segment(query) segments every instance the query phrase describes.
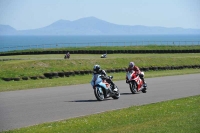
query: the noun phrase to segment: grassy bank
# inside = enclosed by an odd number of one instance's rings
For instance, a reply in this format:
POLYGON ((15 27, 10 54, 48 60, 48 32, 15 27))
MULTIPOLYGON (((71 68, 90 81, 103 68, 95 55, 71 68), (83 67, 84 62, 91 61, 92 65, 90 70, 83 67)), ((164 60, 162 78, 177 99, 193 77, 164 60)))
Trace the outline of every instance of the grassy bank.
MULTIPOLYGON (((51 87, 60 86, 73 85, 78 84, 82 84, 89 83, 91 79, 92 75, 90 74, 86 75, 79 75, 67 77, 62 78, 46 79, 31 80, 25 81, 24 80, 18 81, 11 81, 7 82, 7 81, 0 80, 0 92, 7 91, 21 90, 38 88, 51 87)), ((175 70, 157 71, 151 71, 145 72, 145 77, 148 78, 165 76, 178 75, 189 74, 196 73, 200 73, 200 69, 184 69, 182 70, 175 70)), ((121 72, 119 73, 108 73, 108 75, 113 75, 114 77, 113 81, 120 80, 125 80, 125 73, 121 72)))
POLYGON ((19 60, 0 61, 0 68, 1 66, 0 73, 1 73, 0 78, 7 77, 5 78, 12 77, 35 76, 40 76, 44 74, 46 72, 58 72, 67 71, 88 70, 92 70, 94 64, 100 64, 103 69, 114 69, 123 68, 127 67, 127 66, 130 61, 134 61, 136 65, 140 67, 163 66, 174 66, 195 65, 199 65, 200 63, 200 53, 191 54, 189 53, 187 54, 112 54, 108 55, 108 58, 103 58, 105 59, 100 58, 100 55, 81 54, 73 54, 69 60, 65 60, 63 59, 64 55, 33 55, 25 56, 27 55, 13 56, 0 56, 0 59, 21 59, 19 60))
POLYGON ((33 126, 10 131, 7 132, 12 133, 59 133, 81 133, 85 132, 90 133, 99 133, 108 132, 106 133, 121 132, 125 133, 129 132, 146 133, 157 133, 155 132, 164 133, 199 133, 200 113, 200 105, 199 107, 200 99, 200 95, 196 96, 174 100, 152 104, 141 106, 134 106, 124 109, 116 110, 98 114, 65 120, 57 122, 53 122, 41 124, 33 126))

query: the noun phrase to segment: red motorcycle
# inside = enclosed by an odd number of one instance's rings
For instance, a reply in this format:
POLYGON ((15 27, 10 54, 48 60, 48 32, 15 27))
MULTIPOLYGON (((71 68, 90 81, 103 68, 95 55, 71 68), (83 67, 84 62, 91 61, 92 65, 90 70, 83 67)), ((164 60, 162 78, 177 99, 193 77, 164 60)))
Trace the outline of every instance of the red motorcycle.
MULTIPOLYGON (((143 82, 143 81, 138 74, 137 75, 135 71, 128 71, 126 74, 126 79, 127 79, 126 83, 128 83, 130 88, 131 92, 134 94, 140 91, 143 91, 141 92, 146 93, 147 87, 146 83, 143 82)), ((144 77, 144 72, 142 72, 141 73, 144 77)))

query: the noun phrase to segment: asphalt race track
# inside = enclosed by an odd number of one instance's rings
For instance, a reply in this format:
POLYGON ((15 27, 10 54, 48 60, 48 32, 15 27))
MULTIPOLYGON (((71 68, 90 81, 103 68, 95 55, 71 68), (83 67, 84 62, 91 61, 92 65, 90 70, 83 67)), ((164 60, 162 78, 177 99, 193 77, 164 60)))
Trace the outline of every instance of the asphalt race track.
POLYGON ((128 107, 134 105, 141 105, 159 102, 162 101, 174 99, 196 95, 200 95, 200 74, 188 74, 190 75, 172 76, 153 78, 146 78, 147 83, 148 87, 147 93, 132 94, 127 84, 123 81, 116 81, 115 83, 119 88, 121 93, 121 97, 117 100, 110 98, 108 100, 100 102, 96 100, 91 86, 89 83, 87 84, 68 86, 45 88, 35 89, 18 91, 2 92, 0 94, 0 132, 2 131, 29 126, 46 122, 68 119, 74 117, 82 116, 92 114, 128 107))

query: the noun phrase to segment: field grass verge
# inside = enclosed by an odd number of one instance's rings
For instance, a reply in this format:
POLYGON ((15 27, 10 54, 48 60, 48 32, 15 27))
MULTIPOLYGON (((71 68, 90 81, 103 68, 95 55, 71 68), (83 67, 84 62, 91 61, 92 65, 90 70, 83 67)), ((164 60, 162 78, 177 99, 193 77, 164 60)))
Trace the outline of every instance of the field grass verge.
POLYGON ((118 69, 125 68, 129 65, 127 64, 131 61, 134 61, 137 66, 142 67, 152 67, 157 66, 155 67, 164 66, 174 66, 195 65, 199 65, 200 63, 200 53, 196 53, 192 54, 188 53, 186 54, 110 54, 109 53, 108 58, 100 58, 100 55, 84 54, 73 54, 69 60, 65 60, 63 59, 64 55, 45 55, 13 56, 0 56, 0 60, 2 58, 8 58, 23 59, 21 60, 0 61, 0 74, 1 72, 0 78, 14 78, 28 76, 41 76, 45 73, 50 72, 61 72, 87 70, 92 70, 94 64, 101 64, 102 69, 118 69))
MULTIPOLYGON (((63 86, 70 85, 81 84, 90 83, 92 76, 91 74, 86 74, 88 75, 79 75, 61 78, 47 79, 28 80, 26 81, 23 80, 19 81, 11 81, 7 82, 7 81, 0 80, 0 92, 8 91, 23 90, 28 89, 43 88, 48 87, 63 86)), ((180 75, 187 74, 200 73, 200 69, 185 69, 181 70, 174 70, 156 71, 149 71, 145 72, 145 78, 159 77, 163 76, 180 75)), ((121 72, 119 73, 108 73, 108 75, 113 75, 114 77, 114 81, 121 80, 125 80, 125 73, 121 72)))
POLYGON ((14 130, 3 132, 5 133, 9 132, 10 133, 57 133, 95 133, 105 133, 103 132, 110 133, 116 132, 125 133, 131 132, 144 133, 157 133, 155 132, 164 133, 199 133, 200 113, 200 95, 195 96, 173 100, 151 104, 140 106, 133 106, 128 108, 110 111, 103 113, 86 116, 55 122, 46 123, 32 126, 14 130))

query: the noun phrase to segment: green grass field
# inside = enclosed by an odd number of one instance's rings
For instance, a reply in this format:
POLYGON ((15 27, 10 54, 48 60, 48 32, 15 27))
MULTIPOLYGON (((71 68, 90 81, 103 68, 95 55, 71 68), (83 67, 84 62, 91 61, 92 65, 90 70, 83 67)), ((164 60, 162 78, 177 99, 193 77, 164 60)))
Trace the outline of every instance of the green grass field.
POLYGON ((171 66, 192 65, 196 65, 200 64, 200 53, 191 54, 189 53, 187 54, 112 54, 108 55, 108 58, 103 58, 105 59, 100 58, 100 55, 82 54, 73 54, 69 60, 65 60, 63 59, 64 55, 41 55, 7 56, 0 56, 0 59, 4 58, 9 59, 24 59, 22 60, 21 60, 0 61, 0 68, 1 66, 0 73, 1 73, 0 78, 7 77, 11 77, 34 76, 39 76, 46 72, 60 72, 65 71, 88 70, 92 70, 93 66, 93 65, 97 64, 101 65, 102 69, 111 69, 123 68, 127 67, 127 66, 130 61, 134 61, 136 65, 140 67, 161 66, 171 66))
MULTIPOLYGON (((103 113, 55 122, 51 122, 23 128, 4 132, 12 133, 79 133, 101 133, 106 132, 111 133, 115 132, 120 133, 158 133, 200 133, 199 125, 200 121, 200 95, 196 96, 163 102, 140 106, 134 106, 124 109, 110 111, 103 113)), ((185 54, 109 54, 107 58, 101 60, 100 55, 91 54, 72 54, 70 60, 63 60, 64 55, 60 54, 52 55, 30 55, 8 56, 0 56, 0 78, 5 77, 15 77, 40 75, 46 72, 72 71, 79 70, 92 70, 93 64, 100 64, 103 69, 120 68, 126 67, 130 61, 134 61, 138 67, 163 66, 200 65, 200 53, 189 53, 185 54), (15 60, 1 61, 5 59, 13 59, 15 60)), ((8 82, 0 80, 0 92, 18 90, 39 88, 68 85, 89 83, 91 79, 91 75, 77 75, 63 78, 43 79, 22 81, 10 81, 8 82)), ((116 49, 125 50, 129 49, 144 50, 154 50, 159 49, 163 50, 168 49, 174 50, 175 49, 200 49, 200 46, 158 46, 153 45, 149 46, 119 47, 95 47, 96 50, 118 50, 116 49)), ((145 77, 147 78, 164 76, 196 73, 200 73, 200 69, 184 69, 182 70, 149 71, 145 72, 145 77)), ((119 80, 124 80, 125 76, 125 73, 122 72, 118 73, 107 73, 114 76, 114 81, 119 80)), ((86 48, 70 48, 67 50, 94 50, 94 47, 88 47, 86 48)), ((60 50, 66 50, 65 48, 60 50)))

